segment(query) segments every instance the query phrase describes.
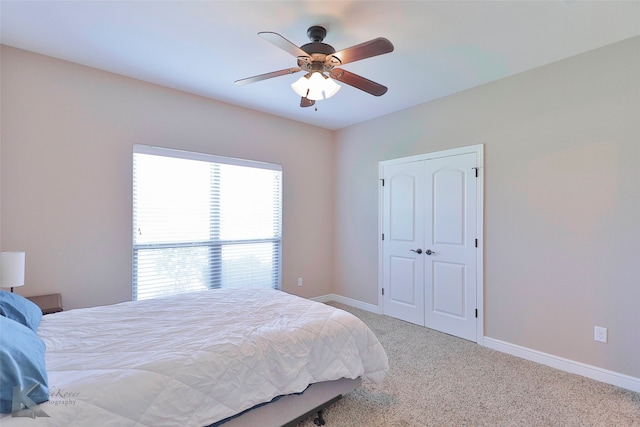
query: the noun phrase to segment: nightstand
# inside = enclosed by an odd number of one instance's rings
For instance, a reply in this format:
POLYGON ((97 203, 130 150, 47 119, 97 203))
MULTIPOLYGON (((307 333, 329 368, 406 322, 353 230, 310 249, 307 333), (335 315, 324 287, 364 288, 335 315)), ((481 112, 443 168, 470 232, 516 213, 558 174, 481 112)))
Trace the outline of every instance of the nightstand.
POLYGON ((26 297, 30 300, 36 304, 40 307, 44 315, 58 312, 63 311, 62 303, 61 298, 61 294, 57 293, 58 294, 51 294, 38 296, 26 297))

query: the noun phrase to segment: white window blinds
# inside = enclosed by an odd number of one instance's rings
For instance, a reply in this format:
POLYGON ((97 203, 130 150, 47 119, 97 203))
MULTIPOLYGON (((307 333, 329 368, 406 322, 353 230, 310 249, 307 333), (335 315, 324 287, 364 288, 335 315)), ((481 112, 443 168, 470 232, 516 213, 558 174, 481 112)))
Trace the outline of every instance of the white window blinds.
POLYGON ((281 166, 272 164, 141 145, 135 145, 133 157, 133 299, 138 300, 198 290, 225 287, 258 287, 281 288, 281 166))

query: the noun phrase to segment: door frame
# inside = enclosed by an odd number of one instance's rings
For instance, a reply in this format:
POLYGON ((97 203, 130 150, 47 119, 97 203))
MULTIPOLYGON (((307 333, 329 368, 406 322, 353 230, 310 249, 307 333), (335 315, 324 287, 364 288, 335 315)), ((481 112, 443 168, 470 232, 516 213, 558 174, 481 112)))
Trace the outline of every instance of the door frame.
MULTIPOLYGON (((378 179, 382 182, 384 167, 388 165, 399 164, 453 156, 470 153, 476 153, 477 188, 477 205, 476 214, 478 247, 476 253, 476 304, 478 312, 476 324, 476 343, 484 346, 484 261, 484 172, 484 143, 468 146, 388 160, 379 162, 378 179)), ((384 312, 382 293, 384 276, 383 267, 383 243, 382 239, 383 227, 383 187, 379 184, 378 202, 378 303, 380 313, 384 312)))

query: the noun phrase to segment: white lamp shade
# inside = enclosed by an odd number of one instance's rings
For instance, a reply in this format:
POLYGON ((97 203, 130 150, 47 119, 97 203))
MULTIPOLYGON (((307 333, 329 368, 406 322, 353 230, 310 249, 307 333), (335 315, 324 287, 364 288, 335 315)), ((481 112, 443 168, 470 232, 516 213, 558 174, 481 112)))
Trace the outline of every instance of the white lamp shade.
POLYGON ((316 101, 324 99, 324 97, 321 89, 314 88, 310 88, 307 97, 307 99, 311 100, 316 101))
POLYGON ((302 97, 306 97, 309 87, 309 79, 305 76, 303 76, 291 85, 292 89, 300 96, 302 97))
POLYGON ((328 98, 332 97, 332 96, 336 94, 341 87, 341 86, 337 84, 334 80, 330 78, 326 78, 325 81, 324 86, 325 97, 328 98))
POLYGON ((310 75, 308 74, 299 79, 291 85, 292 89, 301 97, 306 97, 307 99, 316 101, 331 97, 340 89, 340 86, 331 79, 326 77, 320 72, 312 72, 310 75))
POLYGON ((25 271, 25 252, 0 252, 0 287, 16 287, 24 285, 25 271))
POLYGON ((313 72, 309 79, 309 93, 307 96, 308 99, 313 100, 321 100, 325 98, 322 93, 324 89, 324 84, 325 80, 323 76, 318 72, 313 72))

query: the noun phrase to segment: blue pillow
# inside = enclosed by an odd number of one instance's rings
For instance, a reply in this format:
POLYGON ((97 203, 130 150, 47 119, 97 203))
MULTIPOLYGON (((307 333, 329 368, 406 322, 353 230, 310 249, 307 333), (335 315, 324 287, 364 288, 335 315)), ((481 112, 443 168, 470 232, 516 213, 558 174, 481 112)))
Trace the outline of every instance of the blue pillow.
POLYGON ((0 291, 0 315, 16 321, 30 328, 35 332, 37 330, 42 318, 42 310, 34 303, 26 298, 14 293, 6 291, 0 291))
POLYGON ((46 346, 42 340, 34 331, 24 325, 0 315, 0 413, 12 413, 13 387, 20 387, 24 394, 35 403, 41 403, 49 400, 48 378, 45 363, 45 356, 46 346), (32 392, 26 392, 33 387, 32 392))

